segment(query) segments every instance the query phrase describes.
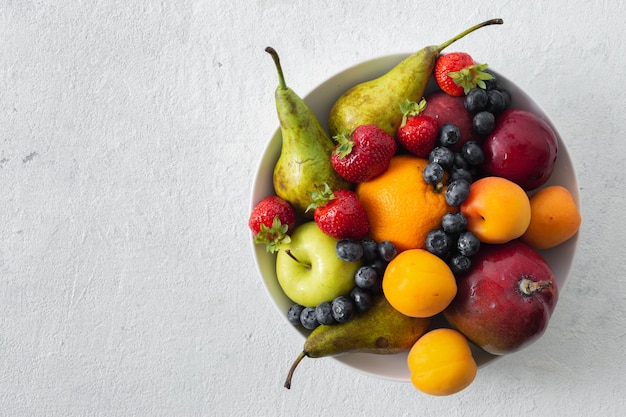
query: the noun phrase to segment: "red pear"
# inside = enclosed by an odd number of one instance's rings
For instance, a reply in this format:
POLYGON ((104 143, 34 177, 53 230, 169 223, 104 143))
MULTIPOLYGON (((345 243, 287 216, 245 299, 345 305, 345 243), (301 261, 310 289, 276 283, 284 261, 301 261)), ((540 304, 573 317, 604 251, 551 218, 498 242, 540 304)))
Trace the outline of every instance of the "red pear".
POLYGON ((444 316, 452 326, 460 331, 473 342, 491 354, 502 355, 522 349, 537 340, 545 331, 558 299, 558 287, 552 271, 544 259, 533 248, 518 240, 514 240, 505 244, 495 245, 482 245, 480 251, 473 257, 471 270, 457 279, 458 288, 456 297, 444 312, 444 316))

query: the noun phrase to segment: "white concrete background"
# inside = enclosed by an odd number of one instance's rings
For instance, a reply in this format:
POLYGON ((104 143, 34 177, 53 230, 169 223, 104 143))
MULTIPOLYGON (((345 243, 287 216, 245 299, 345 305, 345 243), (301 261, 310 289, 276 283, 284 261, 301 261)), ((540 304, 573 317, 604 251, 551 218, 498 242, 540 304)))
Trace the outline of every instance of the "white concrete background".
POLYGON ((337 416, 341 415, 440 416, 619 416, 626 410, 626 363, 625 193, 626 131, 624 87, 626 10, 619 0, 491 2, 364 0, 329 1, 243 0, 172 1, 0 0, 0 416, 337 416), (277 127, 273 98, 276 79, 273 64, 263 49, 270 44, 280 52, 290 86, 304 96, 326 78, 360 61, 387 54, 411 52, 446 39, 468 26, 492 17, 503 17, 505 25, 475 33, 454 46, 488 63, 528 90, 552 117, 569 148, 578 173, 584 220, 575 266, 547 332, 539 342, 480 371, 472 387, 453 397, 435 398, 420 394, 410 384, 385 381, 360 374, 331 359, 302 362, 292 391, 282 387, 285 374, 303 340, 288 327, 267 298, 253 264, 246 221, 253 174, 262 150, 277 127))

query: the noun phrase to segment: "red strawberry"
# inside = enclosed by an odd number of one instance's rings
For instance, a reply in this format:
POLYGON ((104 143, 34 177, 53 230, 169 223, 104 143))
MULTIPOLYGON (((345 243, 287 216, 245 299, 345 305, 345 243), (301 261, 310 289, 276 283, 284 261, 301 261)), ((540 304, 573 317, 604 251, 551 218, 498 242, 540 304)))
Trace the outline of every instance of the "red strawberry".
POLYGON ((441 90, 452 96, 460 96, 467 93, 474 87, 486 88, 484 81, 493 78, 492 74, 483 71, 487 68, 487 64, 476 64, 473 59, 469 54, 461 52, 456 52, 447 54, 440 55, 436 62, 434 72, 434 77, 441 90))
POLYGON ((439 129, 439 125, 436 119, 430 116, 420 114, 426 107, 426 100, 422 99, 419 104, 408 100, 400 106, 403 113, 403 118, 401 124, 398 128, 396 135, 398 141, 406 150, 415 155, 422 158, 426 158, 435 145, 437 138, 439 129))
POLYGON ((265 244, 267 252, 274 253, 279 250, 281 244, 290 242, 290 235, 295 226, 296 216, 294 209, 288 202, 273 194, 262 199, 253 209, 248 222, 249 227, 253 234, 255 244, 265 244))
POLYGON ((353 183, 368 181, 381 174, 387 169, 389 162, 395 153, 397 146, 393 137, 375 124, 357 126, 350 138, 343 134, 336 135, 334 138, 337 143, 331 157, 331 162, 337 173, 346 180, 353 183))
POLYGON ((355 192, 345 189, 331 190, 329 186, 325 183, 325 190, 311 193, 312 197, 314 201, 307 210, 314 209, 314 219, 321 231, 330 236, 336 239, 348 238, 353 239, 360 239, 366 236, 369 231, 369 222, 365 210, 355 192))

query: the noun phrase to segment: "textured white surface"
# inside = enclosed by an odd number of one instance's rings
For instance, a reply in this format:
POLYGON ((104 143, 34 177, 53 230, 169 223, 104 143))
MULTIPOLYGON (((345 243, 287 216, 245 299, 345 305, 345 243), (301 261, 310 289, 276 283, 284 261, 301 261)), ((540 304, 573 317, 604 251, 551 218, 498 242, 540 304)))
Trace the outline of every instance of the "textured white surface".
POLYGON ((520 2, 385 1, 349 0, 343 2, 266 0, 148 1, 12 1, 0 3, 0 416, 333 416, 337 415, 546 416, 623 415, 626 408, 626 306, 624 193, 626 152, 623 81, 626 10, 620 1, 520 2), (575 266, 546 335, 533 346, 481 370, 472 386, 454 397, 434 398, 420 394, 409 384, 384 381, 357 373, 330 359, 303 361, 290 392, 282 387, 287 369, 303 342, 285 323, 266 296, 251 259, 247 221, 250 189, 259 154, 278 125, 272 98, 277 76, 264 48, 270 44, 280 52, 289 85, 303 96, 330 76, 358 62, 389 53, 410 52, 441 41, 476 22, 501 16, 506 24, 476 33, 454 45, 493 66, 523 87, 546 109, 567 143, 578 173, 584 220, 575 266))

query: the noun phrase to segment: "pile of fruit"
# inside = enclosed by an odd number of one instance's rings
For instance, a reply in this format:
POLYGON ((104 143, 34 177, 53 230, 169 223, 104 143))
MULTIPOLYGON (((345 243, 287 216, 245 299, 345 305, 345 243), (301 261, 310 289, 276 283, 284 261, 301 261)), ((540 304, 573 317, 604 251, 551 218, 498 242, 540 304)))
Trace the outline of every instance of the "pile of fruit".
POLYGON ((264 197, 253 209, 248 222, 256 242, 275 255, 277 282, 293 304, 285 313, 292 324, 309 332, 303 349, 290 370, 285 386, 289 389, 294 369, 304 357, 318 358, 349 352, 388 354, 409 351, 407 364, 415 388, 430 395, 451 395, 469 386, 478 371, 469 343, 498 356, 524 348, 543 335, 558 298, 557 281, 539 251, 560 245, 576 234, 582 220, 571 192, 560 185, 546 186, 558 157, 558 139, 548 124, 532 112, 512 107, 512 97, 485 64, 476 63, 467 52, 441 53, 450 44, 480 27, 503 22, 498 18, 474 26, 439 46, 429 46, 410 56, 380 77, 354 86, 339 97, 330 111, 328 134, 305 103, 285 83, 278 55, 272 48, 265 49, 274 59, 280 82, 275 94, 283 145, 273 173, 274 194, 264 197), (425 95, 426 84, 433 78, 439 89, 425 95), (446 326, 433 326, 435 316, 443 318, 446 326))

